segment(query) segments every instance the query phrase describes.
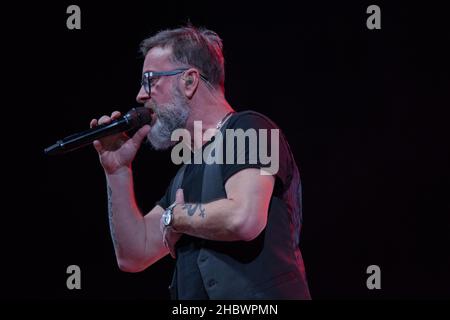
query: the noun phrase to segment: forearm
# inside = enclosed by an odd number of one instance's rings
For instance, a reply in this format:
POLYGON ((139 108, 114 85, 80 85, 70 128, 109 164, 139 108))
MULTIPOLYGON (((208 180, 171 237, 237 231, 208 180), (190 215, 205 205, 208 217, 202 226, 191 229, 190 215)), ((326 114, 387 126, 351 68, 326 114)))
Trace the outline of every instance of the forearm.
POLYGON ((123 265, 138 264, 138 262, 144 259, 146 252, 146 230, 143 216, 136 203, 133 187, 132 169, 126 169, 114 174, 106 176, 107 181, 108 203, 108 215, 111 235, 116 255, 119 265, 122 269, 123 265))
POLYGON ((245 220, 248 216, 242 213, 243 207, 233 199, 221 199, 206 204, 196 203, 192 203, 182 204, 175 207, 174 214, 173 228, 178 232, 188 234, 193 236, 210 240, 223 241, 228 241, 251 240, 255 236, 246 226, 245 220))

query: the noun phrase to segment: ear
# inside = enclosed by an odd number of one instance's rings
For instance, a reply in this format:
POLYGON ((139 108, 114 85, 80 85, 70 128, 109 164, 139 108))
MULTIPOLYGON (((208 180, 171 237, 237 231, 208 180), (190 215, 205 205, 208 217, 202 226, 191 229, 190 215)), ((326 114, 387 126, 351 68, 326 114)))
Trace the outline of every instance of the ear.
POLYGON ((192 98, 199 84, 200 79, 200 75, 198 71, 196 69, 192 68, 187 70, 186 70, 182 79, 184 82, 184 92, 187 98, 190 99, 192 98))

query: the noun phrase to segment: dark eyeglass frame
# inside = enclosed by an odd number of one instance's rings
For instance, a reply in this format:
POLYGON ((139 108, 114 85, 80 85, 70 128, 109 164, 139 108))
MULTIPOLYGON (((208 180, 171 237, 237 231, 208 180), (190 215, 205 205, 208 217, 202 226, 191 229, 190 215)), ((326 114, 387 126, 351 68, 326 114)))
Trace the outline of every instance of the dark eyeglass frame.
MULTIPOLYGON (((148 71, 144 72, 142 78, 141 82, 141 86, 144 87, 145 92, 150 96, 151 94, 152 80, 154 83, 162 76, 171 76, 179 74, 191 68, 178 68, 180 69, 176 69, 168 71, 148 71)), ((204 80, 205 82, 209 83, 207 79, 204 75, 200 74, 200 78, 204 80)))

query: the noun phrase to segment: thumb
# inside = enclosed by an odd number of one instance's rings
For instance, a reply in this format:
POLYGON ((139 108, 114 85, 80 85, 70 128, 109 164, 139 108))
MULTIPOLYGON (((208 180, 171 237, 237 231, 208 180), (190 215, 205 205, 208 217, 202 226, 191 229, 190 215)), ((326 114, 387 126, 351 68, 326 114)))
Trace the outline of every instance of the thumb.
POLYGON ((184 204, 184 196, 183 189, 178 189, 176 193, 176 203, 179 204, 184 204))
POLYGON ((141 144, 143 140, 147 135, 150 130, 150 126, 149 125, 145 125, 137 131, 132 138, 132 140, 137 147, 139 147, 141 144))
POLYGON ((101 154, 103 150, 103 147, 100 141, 98 140, 94 140, 93 143, 93 145, 96 151, 101 154))

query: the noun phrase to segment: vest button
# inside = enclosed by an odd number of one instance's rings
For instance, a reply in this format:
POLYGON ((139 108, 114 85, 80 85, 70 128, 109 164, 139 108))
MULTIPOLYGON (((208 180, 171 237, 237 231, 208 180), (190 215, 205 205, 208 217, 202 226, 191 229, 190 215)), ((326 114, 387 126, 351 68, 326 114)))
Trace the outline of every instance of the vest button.
POLYGON ((211 287, 215 285, 217 283, 216 280, 212 279, 208 281, 208 286, 211 287))

